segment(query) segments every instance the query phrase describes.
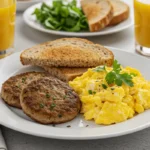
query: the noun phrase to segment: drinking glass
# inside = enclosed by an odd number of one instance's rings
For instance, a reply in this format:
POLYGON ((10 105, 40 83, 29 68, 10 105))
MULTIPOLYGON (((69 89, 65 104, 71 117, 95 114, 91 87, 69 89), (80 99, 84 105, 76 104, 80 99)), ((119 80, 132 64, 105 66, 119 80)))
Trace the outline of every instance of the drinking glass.
POLYGON ((14 40, 15 24, 16 7, 16 0, 0 0, 0 58, 3 58, 10 54, 14 51, 14 40))
POLYGON ((136 47, 136 51, 143 55, 148 56, 150 56, 150 0, 134 0, 134 8, 135 24, 135 33, 136 47))

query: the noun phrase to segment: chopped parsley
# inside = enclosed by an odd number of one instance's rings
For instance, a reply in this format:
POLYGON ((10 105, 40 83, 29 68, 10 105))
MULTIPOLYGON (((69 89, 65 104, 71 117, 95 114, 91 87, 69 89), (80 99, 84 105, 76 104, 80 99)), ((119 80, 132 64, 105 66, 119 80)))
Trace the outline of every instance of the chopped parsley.
POLYGON ((61 118, 62 116, 62 114, 59 114, 58 117, 61 118))
POLYGON ((111 90, 115 90, 115 88, 111 88, 111 90))
POLYGON ((102 87, 105 89, 107 89, 107 85, 103 84, 102 83, 102 87))
POLYGON ((88 92, 91 96, 93 93, 93 91, 92 90, 88 90, 88 92))
POLYGON ((90 95, 95 94, 96 94, 96 91, 88 90, 88 92, 90 95))
POLYGON ((65 95, 64 94, 63 99, 66 99, 67 97, 67 95, 65 95))
POLYGON ((52 103, 50 106, 50 110, 53 110, 56 106, 56 104, 52 103))
POLYGON ((45 98, 50 98, 50 94, 48 93, 47 92, 45 96, 47 97, 45 98))
POLYGON ((44 108, 45 105, 42 103, 40 103, 40 108, 44 108))
POLYGON ((25 82, 27 78, 28 77, 23 77, 22 79, 22 83, 26 83, 25 82))

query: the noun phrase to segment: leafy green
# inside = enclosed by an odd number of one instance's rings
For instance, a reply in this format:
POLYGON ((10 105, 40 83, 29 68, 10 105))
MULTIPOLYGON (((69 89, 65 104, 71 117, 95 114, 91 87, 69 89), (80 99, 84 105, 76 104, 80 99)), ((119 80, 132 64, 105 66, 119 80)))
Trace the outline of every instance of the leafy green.
POLYGON ((123 83, 131 87, 134 85, 132 79, 132 75, 127 73, 121 73, 119 72, 123 69, 121 69, 121 65, 119 64, 117 60, 116 59, 113 63, 113 70, 106 74, 105 80, 106 80, 108 84, 115 84, 119 86, 121 86, 123 83))
POLYGON ((107 85, 103 84, 102 83, 102 87, 105 89, 107 89, 107 85))
POLYGON ((93 91, 92 90, 88 90, 88 92, 91 96, 93 93, 93 91))
POLYGON ((53 30, 63 30, 71 32, 78 32, 83 30, 87 30, 89 29, 86 16, 83 13, 81 9, 76 6, 77 5, 76 0, 72 0, 70 3, 66 4, 64 4, 62 0, 53 0, 52 6, 50 6, 43 2, 40 8, 36 8, 32 14, 36 16, 36 20, 44 26, 45 28, 53 30))

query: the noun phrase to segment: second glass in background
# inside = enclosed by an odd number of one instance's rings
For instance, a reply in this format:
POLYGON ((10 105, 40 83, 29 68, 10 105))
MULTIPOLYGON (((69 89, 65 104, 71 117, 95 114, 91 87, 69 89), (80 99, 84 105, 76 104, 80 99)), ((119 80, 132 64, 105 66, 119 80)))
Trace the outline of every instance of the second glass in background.
POLYGON ((136 47, 136 51, 143 55, 148 56, 150 56, 150 0, 134 0, 134 8, 135 24, 135 33, 136 47))

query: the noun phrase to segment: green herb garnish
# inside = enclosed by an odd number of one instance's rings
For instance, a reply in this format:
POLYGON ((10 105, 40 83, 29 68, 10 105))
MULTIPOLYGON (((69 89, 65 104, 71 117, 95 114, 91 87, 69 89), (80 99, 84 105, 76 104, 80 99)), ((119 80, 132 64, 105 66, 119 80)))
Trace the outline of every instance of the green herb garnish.
POLYGON ((65 95, 64 94, 63 99, 66 99, 67 97, 67 95, 65 95))
POLYGON ((36 20, 44 26, 45 28, 53 30, 63 30, 71 32, 77 32, 83 30, 87 30, 89 29, 87 21, 87 19, 84 14, 81 8, 78 8, 77 5, 76 0, 73 0, 72 2, 65 4, 64 4, 63 0, 53 0, 53 2, 52 6, 50 6, 43 2, 40 8, 36 8, 32 14, 36 16, 36 20))
POLYGON ((96 91, 88 90, 88 92, 90 95, 95 94, 96 94, 96 91))
POLYGON ((26 83, 25 82, 27 78, 25 77, 22 78, 22 83, 26 83))
POLYGON ((50 110, 53 110, 56 106, 56 104, 52 103, 50 106, 50 110))
POLYGON ((93 91, 92 90, 88 90, 88 92, 91 96, 93 93, 93 91))
POLYGON ((45 98, 50 98, 50 94, 48 93, 47 92, 45 96, 47 97, 45 98))
POLYGON ((99 72, 106 71, 106 70, 105 66, 99 66, 93 69, 94 72, 99 72))
POLYGON ((40 108, 44 108, 45 105, 42 103, 39 104, 40 108))
POLYGON ((107 89, 107 85, 103 84, 102 83, 102 87, 105 89, 107 89))
POLYGON ((130 74, 126 73, 120 73, 121 69, 121 65, 119 64, 117 60, 115 60, 113 64, 113 70, 108 73, 107 74, 105 78, 105 80, 106 80, 108 84, 115 84, 119 86, 121 86, 123 83, 131 87, 134 85, 132 80, 132 76, 130 74))
POLYGON ((62 114, 59 114, 58 117, 61 118, 62 116, 62 114))

